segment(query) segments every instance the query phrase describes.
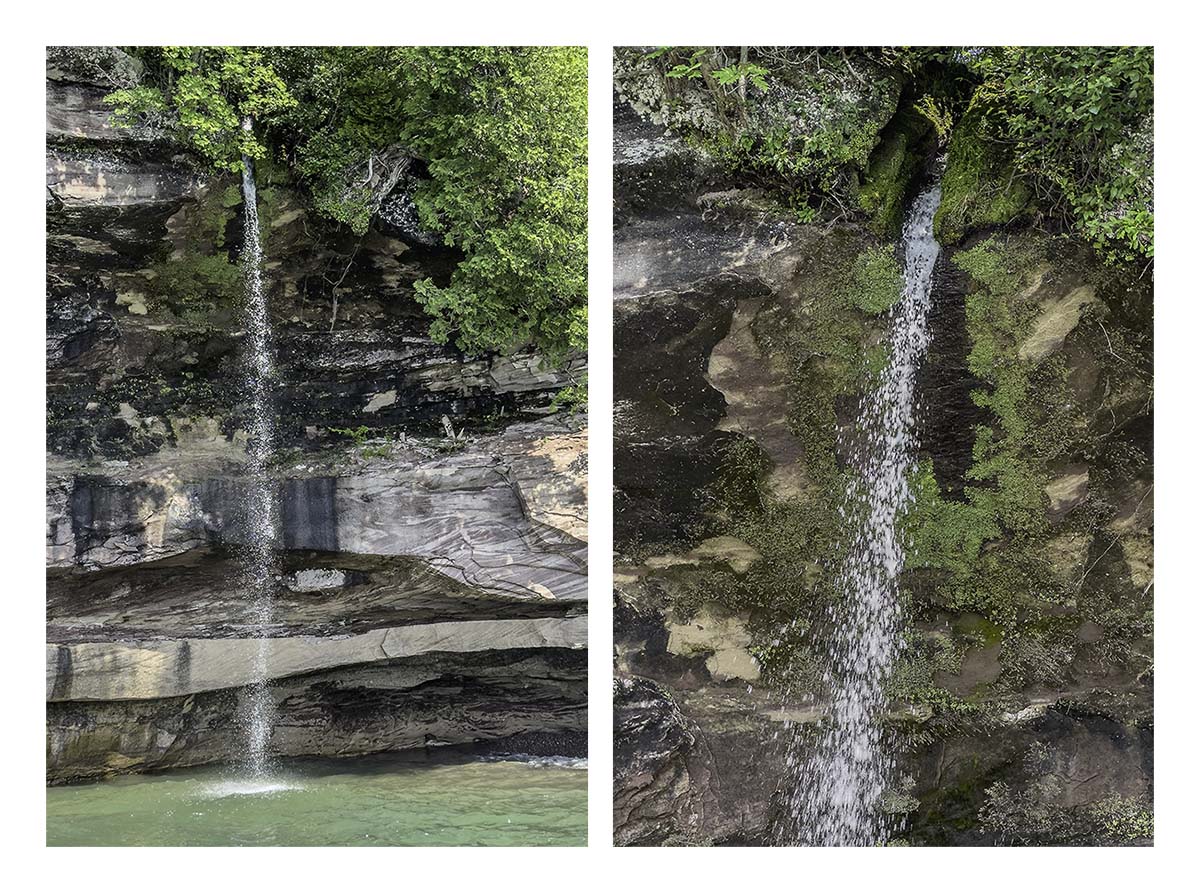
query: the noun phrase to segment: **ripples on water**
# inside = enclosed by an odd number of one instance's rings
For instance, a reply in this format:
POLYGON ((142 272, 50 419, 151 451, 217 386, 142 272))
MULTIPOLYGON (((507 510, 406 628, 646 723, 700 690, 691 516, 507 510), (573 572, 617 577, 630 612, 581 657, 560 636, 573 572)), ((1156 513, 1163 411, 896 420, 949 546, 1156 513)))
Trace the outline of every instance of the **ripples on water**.
POLYGON ((173 846, 512 845, 586 845, 586 761, 573 758, 513 756, 431 761, 392 757, 282 763, 278 775, 267 778, 230 778, 228 769, 217 768, 124 777, 106 782, 50 788, 47 793, 47 844, 54 846, 173 846))

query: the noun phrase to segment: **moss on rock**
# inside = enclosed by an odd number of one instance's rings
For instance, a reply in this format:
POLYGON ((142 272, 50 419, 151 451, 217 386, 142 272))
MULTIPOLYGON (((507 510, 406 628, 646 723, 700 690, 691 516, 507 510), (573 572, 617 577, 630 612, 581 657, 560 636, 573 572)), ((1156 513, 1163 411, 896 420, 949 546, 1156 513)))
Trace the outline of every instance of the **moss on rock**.
POLYGON ((1017 178, 1011 160, 1005 157, 994 142, 982 140, 981 135, 984 119, 974 100, 952 134, 947 156, 946 169, 942 179, 942 198, 934 219, 934 231, 939 241, 946 245, 956 244, 970 231, 986 227, 1004 225, 1018 218, 1030 201, 1031 196, 1027 186, 1017 178))
POLYGON ((905 111, 898 114, 882 132, 878 146, 872 152, 858 196, 859 205, 870 216, 872 228, 882 237, 894 237, 899 234, 903 220, 906 196, 913 179, 929 151, 933 128, 928 119, 912 111, 905 111))
POLYGON ((868 314, 877 315, 889 309, 899 300, 903 286, 903 275, 894 250, 889 246, 878 246, 864 250, 855 261, 851 274, 851 289, 848 298, 857 308, 868 314))

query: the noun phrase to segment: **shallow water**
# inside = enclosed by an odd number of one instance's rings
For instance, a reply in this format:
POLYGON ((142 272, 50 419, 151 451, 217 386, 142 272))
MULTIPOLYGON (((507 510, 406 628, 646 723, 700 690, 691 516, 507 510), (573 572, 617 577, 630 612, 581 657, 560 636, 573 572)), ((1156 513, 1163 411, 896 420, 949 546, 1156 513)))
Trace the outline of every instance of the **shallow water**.
POLYGON ((586 763, 574 759, 513 757, 431 760, 391 757, 283 763, 276 777, 240 779, 227 768, 210 768, 121 778, 97 783, 47 789, 47 844, 53 846, 186 846, 500 845, 519 846, 586 845, 586 763))

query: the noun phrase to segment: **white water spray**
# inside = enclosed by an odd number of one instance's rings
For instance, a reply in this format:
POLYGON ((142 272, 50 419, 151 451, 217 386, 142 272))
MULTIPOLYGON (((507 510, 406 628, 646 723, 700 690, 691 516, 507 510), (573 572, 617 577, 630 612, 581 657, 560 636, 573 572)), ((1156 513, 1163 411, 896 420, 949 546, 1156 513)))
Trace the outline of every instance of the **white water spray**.
POLYGON ((849 448, 853 470, 842 507, 850 531, 836 579, 840 600, 830 607, 829 667, 824 678, 830 694, 829 713, 813 751, 793 757, 796 783, 788 806, 796 843, 825 846, 868 846, 886 843, 889 827, 882 800, 895 775, 895 756, 884 737, 885 683, 900 648, 901 618, 897 578, 905 563, 904 546, 896 526, 911 498, 908 481, 916 459, 913 441, 916 373, 929 345, 928 317, 934 268, 940 249, 933 235, 933 217, 942 193, 936 185, 916 197, 902 230, 905 258, 903 294, 891 314, 890 360, 875 391, 864 399, 849 448))
MULTIPOLYGON (((245 288, 245 319, 247 353, 244 362, 244 384, 249 401, 248 479, 244 493, 245 534, 240 556, 243 586, 250 604, 250 621, 259 643, 254 660, 252 681, 242 705, 247 746, 245 769, 251 776, 262 778, 270 773, 269 744, 277 713, 268 676, 269 639, 274 610, 274 581, 277 574, 275 553, 277 520, 276 489, 266 470, 275 444, 275 421, 270 395, 273 366, 270 322, 261 277, 262 258, 253 163, 243 155, 244 238, 241 259, 245 288)), ((250 129, 249 119, 242 126, 250 129)))

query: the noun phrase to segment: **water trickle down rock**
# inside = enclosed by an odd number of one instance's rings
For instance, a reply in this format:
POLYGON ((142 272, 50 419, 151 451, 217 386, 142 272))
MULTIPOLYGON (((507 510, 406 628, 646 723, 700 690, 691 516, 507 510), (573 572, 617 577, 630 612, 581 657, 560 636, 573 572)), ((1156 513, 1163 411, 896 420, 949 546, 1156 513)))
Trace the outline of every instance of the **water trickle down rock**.
MULTIPOLYGON (((243 155, 244 236, 242 262, 245 290, 246 357, 244 363, 245 388, 250 398, 249 424, 251 436, 248 451, 248 480, 244 491, 246 534, 240 552, 244 590, 252 606, 251 614, 258 645, 253 656, 252 681, 242 707, 247 739, 246 769, 256 777, 269 773, 269 747, 276 716, 268 672, 270 656, 275 579, 279 576, 275 554, 277 543, 277 498, 275 482, 267 475, 267 463, 274 449, 275 427, 270 388, 273 367, 270 320, 261 276, 262 260, 254 169, 251 160, 243 155)), ((249 130, 249 119, 242 125, 249 130)))
POLYGON ((914 464, 915 378, 930 341, 927 322, 935 263, 941 248, 933 237, 932 220, 940 198, 940 187, 935 185, 917 197, 904 224, 903 239, 905 255, 904 292, 891 314, 890 359, 876 390, 864 399, 848 448, 853 469, 841 509, 847 521, 848 539, 837 575, 837 587, 843 597, 830 605, 830 653, 825 682, 829 689, 829 715, 812 752, 794 746, 788 761, 796 779, 789 804, 793 842, 811 845, 870 846, 886 841, 887 817, 880 805, 896 765, 884 736, 885 682, 899 650, 901 617, 897 579, 906 558, 896 523, 910 499, 908 479, 914 464))
MULTIPOLYGON (((413 281, 449 272, 453 259, 379 232, 371 234, 347 278, 346 328, 328 334, 327 295, 307 292, 301 284, 337 252, 308 239, 295 191, 276 184, 256 209, 272 255, 259 269, 271 296, 267 387, 271 413, 270 469, 279 579, 271 589, 268 662, 276 719, 266 752, 278 761, 301 756, 358 754, 503 740, 517 747, 577 748, 586 737, 586 428, 582 413, 543 415, 554 394, 586 365, 581 355, 555 371, 528 349, 509 356, 467 354, 429 339, 427 318, 412 298, 413 281), (366 455, 330 429, 368 422, 386 448, 366 455), (445 454, 438 421, 444 414, 469 435, 445 454), (397 648, 347 647, 347 641, 372 643, 386 630, 402 631, 397 648), (346 574, 337 589, 296 574, 315 569, 346 574), (371 397, 395 391, 397 401, 362 415, 371 397), (410 635, 426 635, 431 648, 413 647, 410 635)), ((252 673, 262 637, 242 568, 251 501, 259 509, 272 502, 247 499, 247 448, 259 437, 252 413, 244 282, 192 302, 156 277, 162 256, 226 259, 232 238, 227 226, 214 240, 205 215, 224 194, 225 177, 201 174, 182 149, 163 136, 107 128, 109 83, 66 72, 47 81, 47 224, 47 780, 54 784, 129 772, 247 761, 252 673), (106 694, 101 680, 128 663, 134 669, 106 694), (145 316, 124 299, 143 295, 145 316)))

